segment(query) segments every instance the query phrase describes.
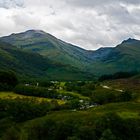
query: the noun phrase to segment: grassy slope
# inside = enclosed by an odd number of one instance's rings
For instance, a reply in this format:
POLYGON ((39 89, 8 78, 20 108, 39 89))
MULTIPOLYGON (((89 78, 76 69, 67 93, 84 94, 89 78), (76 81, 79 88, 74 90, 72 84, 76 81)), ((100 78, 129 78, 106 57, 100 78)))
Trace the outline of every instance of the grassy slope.
MULTIPOLYGON (((129 102, 125 103, 114 103, 101 106, 95 107, 91 109, 83 111, 65 111, 51 112, 48 114, 46 116, 27 121, 16 125, 17 126, 19 130, 18 134, 20 134, 20 138, 23 140, 27 140, 28 138, 29 132, 31 132, 33 128, 34 129, 35 129, 39 127, 46 122, 47 122, 46 125, 47 125, 48 121, 49 119, 51 124, 52 120, 54 122, 58 125, 63 128, 63 124, 65 128, 65 125, 70 122, 71 122, 71 124, 74 128, 77 126, 81 127, 79 128, 84 128, 94 127, 95 122, 105 114, 110 112, 114 112, 118 114, 122 119, 131 119, 131 121, 136 119, 140 119, 139 113, 140 105, 139 103, 129 102)), ((10 128, 12 127, 10 126, 14 126, 13 122, 9 122, 9 120, 0 120, 1 122, 5 124, 4 126, 4 130, 10 128)), ((56 129, 55 127, 54 125, 54 129, 56 129)), ((2 131, 2 133, 4 133, 3 130, 2 131)), ((54 131, 50 132, 53 133, 53 132, 54 131)), ((64 133, 62 132, 61 132, 62 134, 64 133)), ((2 128, 2 126, 0 127, 2 128)), ((61 131, 60 129, 59 131, 61 131)), ((85 130, 84 131, 85 133, 85 130)), ((133 130, 132 131, 133 133, 133 130)), ((15 134, 16 136, 16 133, 15 134)), ((31 136, 30 137, 31 139, 31 136)))
POLYGON ((97 119, 104 115, 104 114, 113 112, 117 113, 120 117, 124 119, 133 119, 131 118, 135 119, 140 118, 139 113, 140 105, 139 103, 131 102, 127 102, 125 103, 113 103, 96 107, 93 108, 86 111, 62 111, 50 113, 49 115, 39 118, 29 121, 25 122, 22 128, 22 132, 24 132, 24 133, 29 130, 31 126, 35 126, 41 124, 41 123, 46 121, 46 120, 50 119, 56 122, 63 123, 63 118, 70 121, 75 122, 75 126, 77 122, 81 124, 80 125, 94 124, 96 120, 97 119))
POLYGON ((73 66, 77 66, 78 67, 83 68, 83 64, 88 62, 89 61, 86 55, 86 50, 62 41, 47 33, 39 33, 34 30, 30 31, 28 31, 18 34, 14 34, 10 36, 2 38, 2 40, 3 40, 12 44, 18 47, 22 45, 22 49, 29 51, 31 51, 36 52, 53 60, 57 62, 65 64, 69 64, 73 66))
POLYGON ((44 79, 53 80, 84 80, 92 77, 91 74, 80 71, 80 70, 69 65, 64 65, 57 63, 55 63, 40 55, 36 53, 27 52, 16 48, 16 47, 9 45, 10 44, 0 42, 0 69, 4 69, 5 70, 9 69, 14 71, 22 78, 28 77, 44 79))
MULTIPOLYGON (((51 102, 53 100, 57 100, 55 99, 51 99, 47 98, 37 97, 29 96, 21 95, 11 92, 0 92, 0 98, 3 99, 8 98, 12 99, 19 98, 23 98, 36 99, 39 101, 47 101, 51 102)), ((60 104, 64 104, 65 102, 61 100, 56 99, 58 100, 56 101, 60 104)))
POLYGON ((104 60, 102 61, 96 60, 98 61, 93 61, 92 66, 93 72, 99 75, 108 74, 114 73, 120 71, 140 71, 140 41, 135 41, 137 42, 129 42, 131 43, 126 42, 122 43, 114 48, 112 50, 104 60))

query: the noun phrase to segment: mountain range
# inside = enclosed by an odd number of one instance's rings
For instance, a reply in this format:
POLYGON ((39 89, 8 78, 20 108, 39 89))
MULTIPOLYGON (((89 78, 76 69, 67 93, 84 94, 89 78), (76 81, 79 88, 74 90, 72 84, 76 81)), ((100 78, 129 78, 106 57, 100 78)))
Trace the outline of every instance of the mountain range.
POLYGON ((19 76, 24 77, 40 77, 53 80, 75 80, 90 79, 100 75, 114 73, 120 71, 140 71, 140 41, 135 39, 130 38, 124 41, 115 47, 107 47, 101 48, 95 51, 90 50, 86 50, 79 47, 63 41, 43 31, 39 30, 28 30, 28 31, 7 36, 1 37, 0 40, 0 69, 10 69, 16 72, 19 76))

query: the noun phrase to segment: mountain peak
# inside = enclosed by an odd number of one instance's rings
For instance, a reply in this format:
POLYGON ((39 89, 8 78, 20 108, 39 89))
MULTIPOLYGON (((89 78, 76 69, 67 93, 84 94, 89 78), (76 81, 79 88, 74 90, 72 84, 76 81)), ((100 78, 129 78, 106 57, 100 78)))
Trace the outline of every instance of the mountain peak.
POLYGON ((31 29, 33 30, 27 30, 27 31, 15 34, 12 34, 12 36, 15 35, 13 36, 18 36, 24 39, 32 38, 36 37, 34 38, 39 37, 44 37, 47 33, 41 30, 37 30, 31 29))
POLYGON ((125 43, 134 43, 138 41, 140 41, 133 38, 128 38, 128 39, 123 41, 122 44, 125 43))
POLYGON ((24 33, 36 33, 41 34, 45 34, 47 33, 42 30, 37 30, 31 29, 33 30, 29 30, 24 33))
POLYGON ((38 34, 43 35, 48 34, 42 30, 38 30, 32 29, 30 30, 28 30, 24 32, 18 33, 14 33, 10 34, 13 36, 14 35, 24 35, 31 36, 35 34, 38 34))

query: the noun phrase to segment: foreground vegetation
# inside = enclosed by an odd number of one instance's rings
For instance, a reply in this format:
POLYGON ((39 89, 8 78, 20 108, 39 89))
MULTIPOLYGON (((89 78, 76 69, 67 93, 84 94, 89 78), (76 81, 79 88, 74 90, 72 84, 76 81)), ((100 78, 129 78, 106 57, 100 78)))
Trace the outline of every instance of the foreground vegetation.
MULTIPOLYGON (((40 139, 43 140, 47 139, 54 140, 70 139, 79 140, 98 140, 102 139, 109 140, 126 140, 126 138, 129 140, 133 140, 131 139, 138 140, 140 137, 140 133, 139 135, 140 130, 139 127, 140 123, 139 112, 140 105, 137 103, 131 103, 127 102, 129 103, 124 103, 110 104, 98 107, 85 111, 64 111, 54 112, 50 113, 46 116, 22 123, 22 127, 20 124, 13 125, 13 127, 7 129, 6 133, 1 137, 4 139, 10 139, 14 138, 15 140, 18 139, 30 140, 32 139, 36 140, 40 139)), ((2 120, 6 122, 10 120, 2 120)), ((3 130, 1 129, 1 131, 5 131, 3 130)), ((14 122, 9 122, 12 123, 14 122)))
MULTIPOLYGON (((127 85, 123 84, 117 80, 113 80, 100 82, 91 81, 63 82, 51 81, 31 82, 29 83, 19 82, 16 76, 13 72, 1 72, 0 75, 1 80, 0 83, 1 87, 0 88, 0 140, 68 140, 134 140, 140 140, 140 102, 138 102, 140 95, 138 91, 140 91, 136 88, 136 84, 132 84, 131 82, 137 80, 132 78, 127 79, 127 85), (10 83, 11 76, 12 78, 10 83)), ((137 87, 139 87, 138 83, 137 87)))

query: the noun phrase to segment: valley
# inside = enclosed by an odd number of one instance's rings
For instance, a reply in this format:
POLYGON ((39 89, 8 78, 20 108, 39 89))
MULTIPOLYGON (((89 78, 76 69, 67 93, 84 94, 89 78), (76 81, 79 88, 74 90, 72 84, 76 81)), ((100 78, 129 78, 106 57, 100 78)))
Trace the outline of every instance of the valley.
POLYGON ((104 47, 94 51, 90 50, 86 50, 74 45, 65 42, 41 30, 29 30, 24 32, 3 37, 0 38, 0 140, 81 140, 127 140, 140 140, 140 60, 140 40, 131 39, 125 40, 115 47, 104 47))
POLYGON ((40 83, 38 87, 35 83, 30 83, 30 85, 17 85, 12 92, 4 91, 6 92, 0 92, 0 105, 1 109, 0 116, 0 126, 1 130, 0 133, 0 137, 5 140, 6 139, 8 140, 12 138, 19 140, 22 139, 26 140, 39 138, 44 139, 72 139, 70 138, 86 140, 93 139, 97 138, 97 139, 101 138, 106 131, 108 132, 107 137, 118 137, 123 140, 123 137, 129 136, 130 140, 133 138, 139 139, 139 120, 140 98, 139 85, 135 85, 136 81, 140 80, 135 76, 126 79, 108 80, 101 82, 94 81, 64 82, 52 82, 40 83), (123 92, 117 91, 116 88, 120 88, 124 90, 123 92), (124 133, 121 132, 120 128, 125 129, 124 133), (132 136, 134 132, 136 135, 132 136), (134 130, 130 130, 131 127, 134 130))
POLYGON ((140 31, 140 0, 0 0, 0 140, 140 140, 140 31))

